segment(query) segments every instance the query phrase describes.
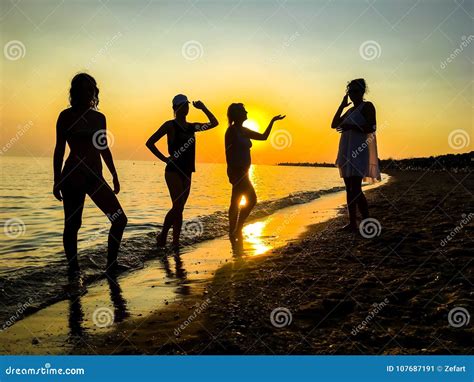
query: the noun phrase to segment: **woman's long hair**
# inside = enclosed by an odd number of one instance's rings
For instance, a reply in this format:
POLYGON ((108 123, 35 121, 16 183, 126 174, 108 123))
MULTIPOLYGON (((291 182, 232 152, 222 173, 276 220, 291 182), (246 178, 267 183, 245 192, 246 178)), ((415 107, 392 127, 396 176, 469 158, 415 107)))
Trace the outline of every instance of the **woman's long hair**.
POLYGON ((241 111, 244 106, 242 103, 233 103, 228 107, 227 114, 229 126, 230 127, 231 127, 239 117, 241 111))
POLYGON ((80 73, 75 75, 71 82, 70 94, 69 98, 71 107, 78 109, 86 109, 90 108, 97 109, 99 102, 99 90, 96 82, 93 77, 86 73, 80 73))

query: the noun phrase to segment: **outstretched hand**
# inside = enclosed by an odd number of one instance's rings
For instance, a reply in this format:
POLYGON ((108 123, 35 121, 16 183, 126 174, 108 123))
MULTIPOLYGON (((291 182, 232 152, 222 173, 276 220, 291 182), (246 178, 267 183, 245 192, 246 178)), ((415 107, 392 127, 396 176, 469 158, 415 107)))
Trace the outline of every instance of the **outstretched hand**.
POLYGON ((287 116, 285 115, 276 115, 278 116, 274 116, 272 119, 273 122, 284 119, 287 116))
POLYGON ((193 101, 193 106, 197 109, 202 110, 206 108, 203 102, 201 101, 193 101))

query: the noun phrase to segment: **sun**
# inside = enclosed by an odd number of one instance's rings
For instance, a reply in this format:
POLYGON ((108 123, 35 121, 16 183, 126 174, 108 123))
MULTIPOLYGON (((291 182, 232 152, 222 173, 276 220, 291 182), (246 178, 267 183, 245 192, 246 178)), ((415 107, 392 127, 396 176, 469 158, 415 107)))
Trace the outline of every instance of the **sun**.
POLYGON ((247 119, 243 124, 243 126, 248 128, 251 130, 255 131, 259 131, 260 130, 260 126, 259 126, 258 122, 257 122, 253 119, 247 119))

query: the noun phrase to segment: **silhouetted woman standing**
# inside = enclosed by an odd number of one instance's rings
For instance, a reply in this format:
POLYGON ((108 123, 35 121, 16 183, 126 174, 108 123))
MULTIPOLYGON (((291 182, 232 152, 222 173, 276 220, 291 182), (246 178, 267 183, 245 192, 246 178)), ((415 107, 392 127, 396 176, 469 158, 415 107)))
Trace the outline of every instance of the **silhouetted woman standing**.
POLYGON ((341 133, 339 148, 336 164, 345 183, 349 218, 349 224, 344 227, 345 230, 357 230, 357 208, 363 219, 369 218, 369 213, 367 201, 361 187, 363 180, 369 181, 380 180, 380 174, 377 154, 376 135, 376 110, 372 103, 364 100, 364 95, 366 91, 366 84, 364 79, 356 79, 349 82, 347 86, 346 93, 333 119, 331 127, 341 133), (349 97, 353 104, 342 116, 344 109, 350 105, 349 97))
POLYGON ((71 270, 78 270, 77 247, 77 235, 82 223, 82 215, 86 193, 109 219, 112 224, 109 232, 108 243, 107 272, 117 270, 117 256, 124 229, 127 223, 127 218, 115 194, 119 194, 120 186, 111 152, 108 146, 106 130, 106 119, 104 115, 97 111, 99 91, 95 79, 86 73, 79 73, 72 79, 70 91, 70 108, 63 110, 58 117, 56 129, 56 146, 54 152, 54 181, 53 194, 59 201, 63 201, 65 217, 63 240, 65 251, 71 270), (113 177, 113 191, 102 176, 102 162, 102 158, 113 177), (66 143, 70 146, 70 153, 62 169, 66 143))
POLYGON ((210 121, 207 123, 193 123, 187 122, 186 118, 189 111, 189 101, 185 95, 179 94, 173 98, 172 104, 175 118, 166 122, 147 140, 146 145, 153 154, 159 159, 166 163, 165 174, 165 178, 169 191, 172 202, 172 207, 166 215, 161 233, 157 237, 157 244, 161 247, 166 245, 167 235, 172 225, 173 227, 173 245, 174 249, 179 249, 179 241, 183 217, 183 212, 190 190, 192 173, 195 172, 195 142, 196 144, 195 132, 208 130, 217 126, 218 122, 216 118, 201 101, 197 101, 193 102, 193 106, 198 109, 203 111, 210 121), (155 144, 165 135, 167 136, 169 157, 159 151, 155 144))
POLYGON ((249 171, 251 164, 250 148, 253 146, 251 140, 266 140, 269 136, 275 121, 282 120, 285 116, 278 115, 273 118, 263 134, 249 129, 243 126, 243 122, 247 119, 247 111, 242 103, 233 103, 228 108, 227 114, 229 123, 225 136, 225 141, 227 168, 227 173, 229 180, 232 185, 232 192, 229 210, 229 238, 233 241, 241 239, 242 229, 245 221, 256 204, 257 200, 256 194, 253 186, 249 178, 249 171), (246 202, 241 208, 239 214, 239 205, 243 195, 246 202))

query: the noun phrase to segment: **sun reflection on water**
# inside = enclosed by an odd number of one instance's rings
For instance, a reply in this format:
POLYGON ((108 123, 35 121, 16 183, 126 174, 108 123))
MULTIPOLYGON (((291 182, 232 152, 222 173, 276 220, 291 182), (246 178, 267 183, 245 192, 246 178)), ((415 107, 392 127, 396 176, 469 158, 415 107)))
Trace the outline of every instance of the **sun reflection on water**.
POLYGON ((273 248, 268 245, 262 240, 264 229, 267 223, 265 220, 260 222, 253 223, 246 225, 243 229, 244 241, 250 245, 248 252, 249 255, 259 255, 263 254, 273 248))

